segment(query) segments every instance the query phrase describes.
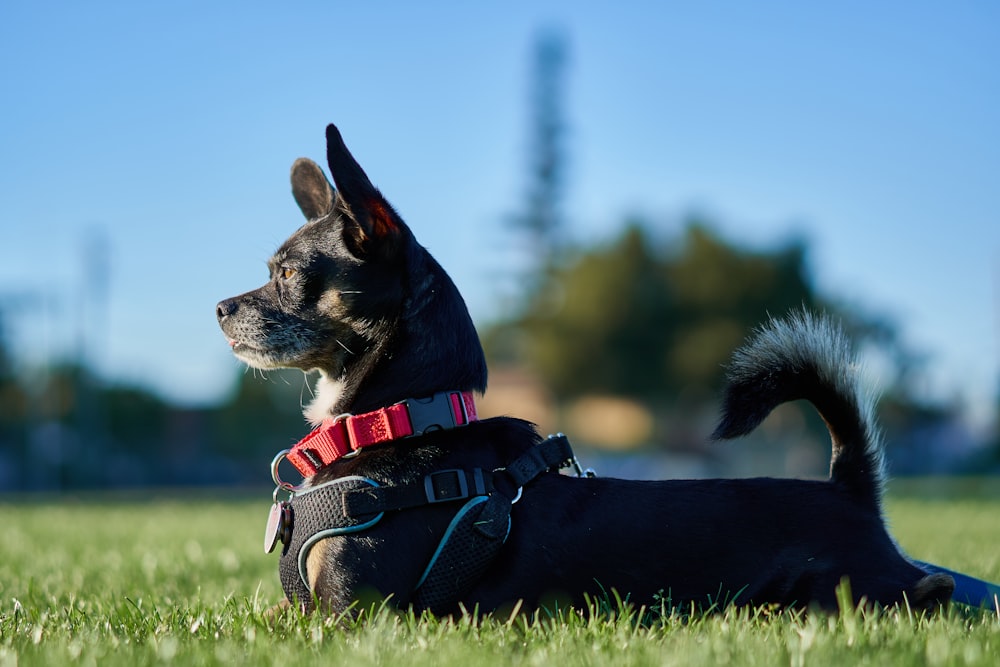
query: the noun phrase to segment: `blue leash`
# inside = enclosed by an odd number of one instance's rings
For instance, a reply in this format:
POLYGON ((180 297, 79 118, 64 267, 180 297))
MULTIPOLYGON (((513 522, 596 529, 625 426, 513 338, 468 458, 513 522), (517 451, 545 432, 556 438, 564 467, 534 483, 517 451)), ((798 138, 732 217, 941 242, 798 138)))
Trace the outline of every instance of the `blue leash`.
POLYGON ((1000 613, 1000 585, 991 583, 971 577, 937 565, 919 561, 913 561, 917 566, 922 568, 930 574, 941 573, 952 576, 955 581, 955 587, 952 597, 953 601, 959 603, 1000 613))

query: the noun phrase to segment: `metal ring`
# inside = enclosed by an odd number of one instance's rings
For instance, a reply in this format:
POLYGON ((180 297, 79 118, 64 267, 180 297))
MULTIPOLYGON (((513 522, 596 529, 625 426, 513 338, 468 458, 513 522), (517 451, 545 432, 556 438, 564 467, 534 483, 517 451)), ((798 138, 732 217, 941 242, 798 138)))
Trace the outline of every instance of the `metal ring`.
MULTIPOLYGON (((515 496, 511 501, 511 505, 515 504, 521 499, 523 492, 523 486, 517 487, 517 492, 515 496)), ((499 467, 492 470, 493 473, 504 472, 508 471, 506 467, 499 467)))
MULTIPOLYGON (((345 432, 347 435, 348 442, 351 447, 351 449, 339 458, 345 459, 352 458, 360 454, 362 450, 354 448, 352 441, 351 443, 350 431, 345 428, 345 432)), ((353 413, 342 413, 333 418, 333 424, 335 425, 340 422, 355 416, 353 413)))
POLYGON ((299 491, 302 487, 301 485, 294 485, 281 479, 278 472, 278 467, 281 461, 290 453, 291 449, 286 449, 277 453, 273 459, 271 465, 271 470, 272 478, 276 486, 275 495, 278 489, 282 489, 292 493, 299 491))
MULTIPOLYGON (((287 490, 280 486, 276 486, 272 494, 272 502, 277 505, 278 501, 277 499, 279 492, 283 490, 287 490)), ((289 501, 294 494, 289 490, 289 501)))

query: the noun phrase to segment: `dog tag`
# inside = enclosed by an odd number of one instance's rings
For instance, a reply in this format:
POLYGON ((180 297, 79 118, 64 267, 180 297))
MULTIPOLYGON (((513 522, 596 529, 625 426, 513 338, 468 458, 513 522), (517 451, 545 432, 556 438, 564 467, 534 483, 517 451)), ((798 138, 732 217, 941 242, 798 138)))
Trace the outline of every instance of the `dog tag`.
POLYGON ((275 502, 271 506, 265 531, 264 542, 264 547, 265 553, 272 553, 278 542, 286 543, 290 531, 289 518, 289 509, 285 502, 275 502))

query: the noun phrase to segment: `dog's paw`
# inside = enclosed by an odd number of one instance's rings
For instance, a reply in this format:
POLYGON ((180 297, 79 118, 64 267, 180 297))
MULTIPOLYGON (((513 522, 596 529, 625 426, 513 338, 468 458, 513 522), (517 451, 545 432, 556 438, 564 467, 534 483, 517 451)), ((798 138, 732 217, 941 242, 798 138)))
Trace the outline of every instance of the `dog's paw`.
POLYGON ((271 607, 263 613, 264 620, 269 626, 273 627, 292 607, 291 603, 286 598, 277 604, 271 607))
POLYGON ((911 607, 920 610, 933 610, 948 604, 955 589, 955 581, 950 575, 942 573, 936 573, 925 576, 916 582, 907 593, 907 598, 911 607))

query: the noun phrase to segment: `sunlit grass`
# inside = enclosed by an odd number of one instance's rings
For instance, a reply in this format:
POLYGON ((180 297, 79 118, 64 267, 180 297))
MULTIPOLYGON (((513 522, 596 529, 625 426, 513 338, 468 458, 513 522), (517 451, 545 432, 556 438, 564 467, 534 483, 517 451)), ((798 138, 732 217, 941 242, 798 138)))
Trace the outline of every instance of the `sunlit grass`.
MULTIPOLYGON (((269 622, 265 611, 281 597, 276 557, 265 555, 260 547, 269 498, 264 492, 258 500, 157 500, 22 501, 0 504, 4 535, 0 543, 0 666, 19 664, 315 664, 485 665, 518 665, 825 664, 996 664, 1000 649, 1000 617, 958 608, 926 617, 902 609, 877 612, 849 608, 839 615, 734 608, 711 614, 685 614, 633 609, 610 601, 597 601, 595 614, 568 612, 530 617, 440 620, 376 609, 356 620, 303 617, 288 612, 269 622)), ((964 495, 958 492, 927 501, 918 490, 889 498, 887 513, 899 542, 914 556, 987 579, 1000 580, 1000 498, 986 494, 964 495)))

